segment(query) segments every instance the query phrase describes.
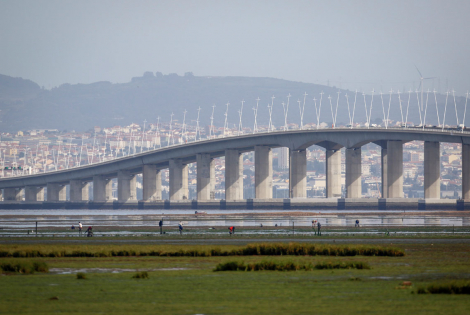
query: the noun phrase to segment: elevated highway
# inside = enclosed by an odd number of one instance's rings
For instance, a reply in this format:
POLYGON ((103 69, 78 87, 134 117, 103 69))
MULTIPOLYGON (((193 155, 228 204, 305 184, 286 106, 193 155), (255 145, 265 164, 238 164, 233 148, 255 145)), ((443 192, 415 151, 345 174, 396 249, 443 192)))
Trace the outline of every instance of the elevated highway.
POLYGON ((425 199, 440 199, 440 142, 462 143, 462 195, 464 199, 470 199, 470 133, 465 131, 429 128, 334 128, 330 129, 312 129, 278 131, 214 138, 165 147, 99 163, 55 171, 0 179, 0 187, 3 191, 3 201, 20 201, 24 198, 26 202, 57 201, 66 201, 65 187, 70 184, 70 196, 68 201, 75 202, 89 201, 88 183, 93 182, 93 202, 104 202, 112 200, 111 179, 118 178, 118 202, 136 201, 135 174, 143 174, 143 198, 145 202, 161 200, 161 169, 170 169, 170 201, 188 200, 188 173, 187 164, 197 162, 197 201, 208 201, 213 198, 214 184, 214 158, 225 156, 226 165, 225 176, 226 201, 243 200, 243 164, 241 153, 255 151, 255 199, 266 200, 272 199, 272 148, 288 147, 290 152, 290 198, 306 198, 306 173, 307 169, 306 148, 313 145, 321 146, 326 149, 326 190, 327 198, 341 198, 341 149, 346 148, 346 198, 351 199, 361 198, 361 146, 373 142, 381 147, 382 177, 382 198, 403 198, 403 143, 416 140, 424 142, 424 181, 425 199), (47 196, 43 193, 47 186, 47 196))

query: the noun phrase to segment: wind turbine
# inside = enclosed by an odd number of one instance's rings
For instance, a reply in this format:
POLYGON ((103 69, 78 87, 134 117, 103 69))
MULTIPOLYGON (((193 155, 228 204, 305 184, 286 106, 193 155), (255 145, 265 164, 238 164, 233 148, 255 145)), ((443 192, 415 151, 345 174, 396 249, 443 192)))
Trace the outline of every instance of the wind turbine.
POLYGON ((419 90, 421 91, 421 111, 423 111, 423 91, 424 93, 423 86, 423 81, 425 80, 434 79, 437 77, 430 77, 424 78, 419 69, 415 66, 420 76, 420 85, 418 89, 419 90))

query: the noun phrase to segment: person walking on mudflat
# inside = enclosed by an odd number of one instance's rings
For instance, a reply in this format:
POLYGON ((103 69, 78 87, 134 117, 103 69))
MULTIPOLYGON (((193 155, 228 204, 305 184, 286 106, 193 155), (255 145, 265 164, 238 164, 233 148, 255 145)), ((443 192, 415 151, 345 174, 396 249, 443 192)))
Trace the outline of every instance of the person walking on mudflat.
POLYGON ((180 221, 178 226, 180 234, 181 235, 182 235, 183 227, 183 223, 180 221))
POLYGON ((318 236, 321 236, 321 224, 319 221, 317 224, 318 234, 318 236))

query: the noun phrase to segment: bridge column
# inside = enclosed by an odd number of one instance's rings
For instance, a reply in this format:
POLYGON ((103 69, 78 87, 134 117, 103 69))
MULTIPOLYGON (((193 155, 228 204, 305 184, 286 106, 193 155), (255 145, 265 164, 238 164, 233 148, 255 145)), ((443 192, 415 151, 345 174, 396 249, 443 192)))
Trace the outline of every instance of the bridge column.
POLYGON ((362 187, 361 176, 362 172, 361 157, 361 148, 350 148, 346 150, 346 198, 361 198, 362 194, 362 187))
POLYGON ((388 191, 387 198, 404 198, 403 189, 403 145, 402 141, 387 141, 387 185, 388 191))
POLYGON ((143 200, 148 201, 161 200, 162 198, 161 188, 162 184, 161 179, 161 170, 157 170, 156 165, 144 165, 142 170, 143 176, 143 200))
POLYGON ((188 185, 188 166, 185 164, 183 164, 181 159, 170 159, 169 164, 169 179, 170 181, 169 186, 170 200, 183 200, 188 199, 189 194, 188 185))
POLYGON ((386 143, 381 146, 381 178, 382 186, 381 197, 383 198, 387 198, 388 196, 388 183, 387 179, 388 169, 388 162, 387 164, 388 158, 387 141, 383 142, 386 143))
POLYGON ((207 200, 214 199, 215 179, 215 163, 208 153, 205 153, 196 155, 197 167, 197 200, 207 200))
POLYGON ((234 149, 226 149, 225 152, 225 200, 238 200, 243 199, 243 156, 238 150, 234 149))
POLYGON ((326 198, 336 198, 341 197, 341 150, 328 150, 327 148, 326 153, 326 198))
POLYGON ((30 186, 26 186, 25 189, 25 201, 44 201, 44 187, 30 186))
POLYGON ((93 176, 93 201, 96 202, 104 202, 112 200, 112 180, 108 179, 104 176, 93 176))
POLYGON ((120 171, 118 171, 118 185, 117 189, 118 195, 118 201, 123 202, 125 202, 129 200, 136 200, 136 177, 135 175, 130 173, 130 171, 124 170, 120 171))
POLYGON ((469 200, 470 198, 470 145, 468 144, 462 144, 462 199, 469 200))
POLYGON ((272 199, 272 177, 273 173, 272 164, 272 149, 267 146, 255 146, 255 197, 258 199, 272 199))
POLYGON ((289 163, 289 189, 291 198, 306 198, 307 174, 307 160, 306 149, 302 150, 290 150, 289 163))
POLYGON ((48 184, 47 185, 47 201, 65 201, 66 199, 66 186, 60 184, 50 183, 48 184))
POLYGON ((440 142, 435 142, 425 141, 424 146, 424 196, 426 199, 431 198, 440 198, 440 142))
POLYGON ((71 180, 70 183, 70 201, 78 202, 79 201, 88 201, 89 199, 89 184, 88 182, 84 182, 81 180, 71 180))
POLYGON ((21 198, 20 192, 22 191, 16 188, 5 188, 4 191, 4 201, 19 201, 17 200, 21 198))

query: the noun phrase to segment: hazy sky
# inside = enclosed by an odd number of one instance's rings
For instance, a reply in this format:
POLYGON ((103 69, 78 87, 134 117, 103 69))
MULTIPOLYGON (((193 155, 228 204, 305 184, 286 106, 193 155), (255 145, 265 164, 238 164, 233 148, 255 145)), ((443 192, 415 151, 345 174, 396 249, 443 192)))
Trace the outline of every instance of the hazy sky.
MULTIPOLYGON (((146 71, 183 74, 190 71, 199 76, 243 76, 272 77, 305 82, 335 85, 365 91, 411 88, 419 79, 415 64, 426 77, 439 77, 441 91, 445 90, 446 82, 462 96, 470 87, 470 1, 272 1, 148 1, 62 0, 56 1, 30 0, 0 0, 0 73, 30 79, 48 88, 65 83, 87 83, 99 81, 128 82, 132 76, 140 76, 146 71)), ((424 87, 432 89, 432 82, 428 81, 424 87)), ((433 86, 438 87, 437 78, 433 86)))

